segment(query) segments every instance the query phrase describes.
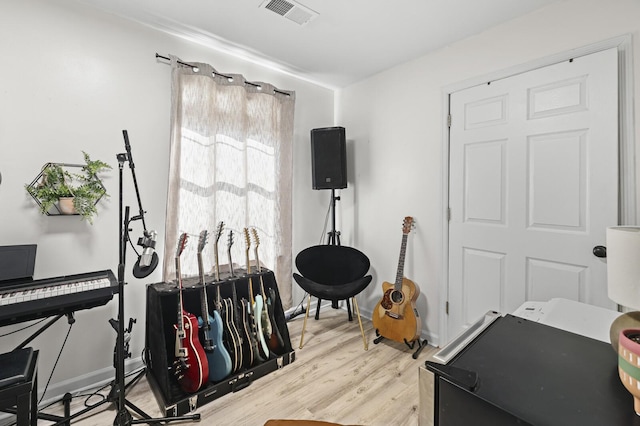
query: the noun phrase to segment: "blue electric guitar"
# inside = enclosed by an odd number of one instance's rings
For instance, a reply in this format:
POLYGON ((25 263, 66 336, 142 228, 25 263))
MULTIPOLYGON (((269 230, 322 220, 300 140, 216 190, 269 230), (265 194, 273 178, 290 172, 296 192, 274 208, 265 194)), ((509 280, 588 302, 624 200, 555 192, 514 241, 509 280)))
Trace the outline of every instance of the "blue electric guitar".
MULTIPOLYGON (((209 380, 215 382, 222 380, 230 374, 232 366, 230 356, 222 341, 223 331, 222 320, 218 311, 214 309, 212 315, 209 313, 205 278, 203 265, 202 252, 206 244, 208 234, 207 230, 203 230, 200 234, 197 254, 200 279, 202 290, 201 302, 202 316, 198 318, 198 324, 202 331, 201 338, 209 366, 209 380)), ((219 231, 217 238, 218 239, 221 232, 222 222, 218 225, 219 231)))

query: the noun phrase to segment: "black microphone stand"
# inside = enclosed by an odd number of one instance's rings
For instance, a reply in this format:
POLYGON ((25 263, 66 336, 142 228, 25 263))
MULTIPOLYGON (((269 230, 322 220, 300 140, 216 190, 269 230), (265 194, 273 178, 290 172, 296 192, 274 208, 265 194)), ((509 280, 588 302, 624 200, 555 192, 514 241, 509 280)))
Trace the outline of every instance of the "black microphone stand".
MULTIPOLYGON (((174 417, 152 418, 125 398, 126 389, 125 380, 125 359, 132 355, 128 350, 128 341, 125 341, 126 332, 130 332, 135 320, 130 319, 128 330, 124 326, 124 275, 126 259, 126 245, 129 240, 129 225, 131 221, 141 219, 146 230, 143 211, 137 184, 127 131, 123 130, 125 142, 126 153, 117 154, 119 166, 119 236, 118 295, 118 320, 110 320, 111 325, 117 332, 117 337, 114 358, 116 373, 115 385, 110 394, 110 399, 115 400, 117 412, 114 422, 114 426, 125 426, 144 423, 149 424, 167 423, 171 421, 200 420, 200 414, 174 417), (123 216, 123 166, 126 161, 129 161, 140 211, 139 215, 129 219, 129 206, 125 207, 123 216), (137 420, 133 418, 127 407, 130 408, 143 418, 137 420)), ((131 383, 135 383, 144 372, 143 370, 131 383)))

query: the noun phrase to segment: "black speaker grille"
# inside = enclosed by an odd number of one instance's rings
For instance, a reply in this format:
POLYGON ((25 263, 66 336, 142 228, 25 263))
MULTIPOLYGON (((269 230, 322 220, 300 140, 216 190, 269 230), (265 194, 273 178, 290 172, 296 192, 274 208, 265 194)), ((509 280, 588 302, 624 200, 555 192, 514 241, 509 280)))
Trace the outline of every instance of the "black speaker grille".
POLYGON ((347 187, 346 148, 345 128, 341 127, 328 127, 328 128, 311 129, 312 172, 312 179, 313 189, 341 189, 347 187))

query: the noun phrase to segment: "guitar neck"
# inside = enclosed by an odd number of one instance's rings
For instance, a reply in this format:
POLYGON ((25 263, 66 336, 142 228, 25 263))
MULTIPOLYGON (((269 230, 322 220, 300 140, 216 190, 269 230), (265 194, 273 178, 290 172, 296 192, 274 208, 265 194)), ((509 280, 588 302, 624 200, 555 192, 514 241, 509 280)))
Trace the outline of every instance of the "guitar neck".
POLYGON ((229 269, 230 274, 232 277, 235 276, 232 259, 231 250, 231 246, 229 246, 227 252, 228 255, 229 269))
POLYGON ((258 249, 259 248, 255 247, 254 250, 256 266, 256 269, 258 273, 261 273, 261 266, 259 258, 258 249))
POLYGON ((202 315, 203 321, 206 327, 209 328, 210 324, 209 325, 208 305, 206 289, 206 284, 203 264, 202 253, 199 251, 197 255, 198 259, 199 272, 200 278, 200 282, 202 285, 202 292, 201 303, 202 315))
POLYGON ((403 234, 400 253, 395 283, 394 287, 397 291, 401 289, 404 275, 404 267, 406 251, 407 238, 408 234, 403 234))
POLYGON ((249 247, 247 247, 245 251, 246 266, 247 274, 247 275, 251 274, 250 258, 249 253, 249 247))
POLYGON ((180 267, 180 257, 176 257, 175 261, 176 265, 176 275, 177 283, 179 291, 179 296, 178 300, 179 300, 177 312, 177 316, 178 322, 177 320, 178 333, 181 338, 184 334, 183 310, 182 285, 182 281, 180 267))
POLYGON ((249 301, 252 307, 255 303, 255 300, 253 292, 253 287, 252 280, 251 276, 249 276, 248 285, 249 301))
POLYGON ((264 283, 262 273, 260 276, 260 284, 262 296, 265 301, 267 300, 267 295, 264 288, 264 283))
POLYGON ((216 281, 220 281, 220 273, 219 260, 219 256, 217 242, 214 246, 214 267, 215 277, 216 281))

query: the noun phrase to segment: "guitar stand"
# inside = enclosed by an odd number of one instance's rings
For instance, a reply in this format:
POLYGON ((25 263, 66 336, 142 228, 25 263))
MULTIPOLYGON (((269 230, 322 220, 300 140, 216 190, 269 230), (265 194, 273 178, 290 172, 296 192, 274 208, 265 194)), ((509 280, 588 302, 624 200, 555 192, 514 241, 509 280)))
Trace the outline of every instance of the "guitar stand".
MULTIPOLYGON (((405 339, 403 339, 406 346, 413 350, 417 342, 417 347, 412 356, 413 359, 417 359, 422 350, 427 346, 428 342, 425 338, 425 340, 418 338, 410 342, 405 339)), ((374 344, 377 344, 383 340, 384 336, 380 335, 378 330, 376 329, 376 333, 377 337, 373 340, 374 344)))

